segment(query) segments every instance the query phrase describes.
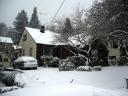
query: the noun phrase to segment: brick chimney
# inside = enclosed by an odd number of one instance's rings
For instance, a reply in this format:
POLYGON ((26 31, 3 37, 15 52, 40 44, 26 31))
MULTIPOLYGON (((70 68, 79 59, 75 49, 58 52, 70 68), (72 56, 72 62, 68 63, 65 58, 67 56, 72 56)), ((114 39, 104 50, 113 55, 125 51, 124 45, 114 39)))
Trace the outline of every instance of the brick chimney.
POLYGON ((45 33, 45 26, 41 26, 40 31, 40 32, 45 33))

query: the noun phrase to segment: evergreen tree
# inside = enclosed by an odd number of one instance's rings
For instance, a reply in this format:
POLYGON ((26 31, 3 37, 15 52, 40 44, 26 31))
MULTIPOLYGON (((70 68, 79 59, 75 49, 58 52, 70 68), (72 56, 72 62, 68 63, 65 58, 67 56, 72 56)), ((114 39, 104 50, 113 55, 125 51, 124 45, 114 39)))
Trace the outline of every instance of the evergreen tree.
POLYGON ((14 28, 17 30, 18 34, 17 41, 19 41, 23 32, 24 32, 25 26, 28 26, 28 21, 27 12, 26 14, 25 10, 23 10, 19 13, 18 14, 14 22, 14 28))
POLYGON ((69 18, 66 18, 66 20, 64 26, 64 30, 63 31, 69 34, 71 34, 72 30, 72 27, 71 22, 69 18))
POLYGON ((73 28, 71 22, 69 18, 66 18, 65 23, 64 21, 63 33, 62 32, 63 36, 63 39, 67 41, 68 37, 69 37, 74 34, 72 34, 73 32, 73 28))
POLYGON ((2 23, 0 23, 0 36, 7 36, 8 32, 8 28, 7 28, 6 24, 2 23))
MULTIPOLYGON (((115 23, 116 21, 116 19, 115 18, 121 13, 125 11, 124 3, 123 0, 104 0, 101 2, 95 2, 91 9, 88 12, 88 17, 87 15, 88 19, 87 18, 88 22, 89 27, 90 25, 89 29, 89 33, 95 37, 98 38, 100 38, 105 41, 103 42, 106 43, 106 45, 109 38, 107 37, 109 37, 109 33, 114 31, 119 25, 119 23, 115 23)), ((120 25, 124 25, 122 24, 120 23, 120 25)))
POLYGON ((40 26, 40 24, 37 13, 37 8, 35 6, 30 20, 29 26, 33 28, 39 28, 40 26))

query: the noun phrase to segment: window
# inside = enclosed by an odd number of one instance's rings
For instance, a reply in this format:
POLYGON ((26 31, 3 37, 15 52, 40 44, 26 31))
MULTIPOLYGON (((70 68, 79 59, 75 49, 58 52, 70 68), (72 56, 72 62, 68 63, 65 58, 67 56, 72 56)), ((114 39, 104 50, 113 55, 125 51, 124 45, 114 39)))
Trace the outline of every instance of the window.
POLYGON ((8 62, 8 59, 6 58, 5 57, 4 62, 8 62))
POLYGON ((45 47, 43 50, 43 55, 50 56, 52 56, 52 48, 48 47, 45 47))
POLYGON ((32 49, 32 46, 29 50, 29 56, 32 56, 33 47, 32 49))
POLYGON ((22 41, 26 41, 27 39, 27 34, 25 34, 24 36, 23 34, 23 38, 22 41))

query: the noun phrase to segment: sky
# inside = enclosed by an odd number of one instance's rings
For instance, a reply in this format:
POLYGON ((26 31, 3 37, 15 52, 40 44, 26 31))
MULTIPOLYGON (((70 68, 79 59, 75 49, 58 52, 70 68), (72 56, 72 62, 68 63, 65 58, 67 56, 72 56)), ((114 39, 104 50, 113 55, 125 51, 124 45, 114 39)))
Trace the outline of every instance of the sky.
MULTIPOLYGON (((24 9, 27 13, 28 18, 30 19, 31 17, 32 11, 33 13, 33 9, 36 5, 37 8, 39 20, 40 20, 42 25, 49 24, 50 24, 51 21, 61 4, 63 0, 0 0, 0 22, 3 22, 8 25, 6 26, 11 26, 11 27, 13 26, 13 22, 15 19, 18 13, 21 12, 22 9, 24 9)), ((71 15, 69 14, 72 14, 74 9, 79 5, 79 1, 80 3, 80 7, 86 9, 90 7, 93 3, 94 0, 65 0, 65 1, 62 7, 56 17, 56 19, 59 17, 65 16, 66 17, 71 15)))

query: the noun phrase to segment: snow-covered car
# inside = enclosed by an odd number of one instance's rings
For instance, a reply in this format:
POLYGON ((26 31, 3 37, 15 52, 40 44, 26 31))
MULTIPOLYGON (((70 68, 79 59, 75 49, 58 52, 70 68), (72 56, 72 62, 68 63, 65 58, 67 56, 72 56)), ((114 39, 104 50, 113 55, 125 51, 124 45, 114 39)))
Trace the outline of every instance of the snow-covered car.
POLYGON ((23 69, 28 68, 37 69, 38 64, 36 59, 32 57, 28 56, 24 56, 17 58, 13 63, 13 68, 16 69, 23 69))

